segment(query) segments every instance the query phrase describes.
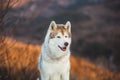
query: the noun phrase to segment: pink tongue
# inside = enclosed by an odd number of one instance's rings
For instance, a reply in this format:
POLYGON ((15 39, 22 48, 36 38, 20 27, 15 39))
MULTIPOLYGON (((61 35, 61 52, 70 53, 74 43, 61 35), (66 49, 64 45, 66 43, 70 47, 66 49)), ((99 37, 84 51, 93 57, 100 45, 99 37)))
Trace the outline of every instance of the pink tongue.
POLYGON ((66 47, 63 47, 62 50, 65 51, 66 49, 66 47))

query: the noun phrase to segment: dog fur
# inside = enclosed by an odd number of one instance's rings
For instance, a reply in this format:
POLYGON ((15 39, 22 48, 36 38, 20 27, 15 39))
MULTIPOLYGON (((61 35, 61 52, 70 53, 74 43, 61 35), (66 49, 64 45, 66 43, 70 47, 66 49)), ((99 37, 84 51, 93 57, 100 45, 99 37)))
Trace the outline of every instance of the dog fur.
POLYGON ((44 43, 42 45, 41 51, 41 55, 39 56, 38 67, 39 70, 41 75, 41 80, 69 80, 70 78, 69 79, 70 71, 70 53, 71 37, 71 23, 68 21, 65 25, 63 24, 56 24, 55 21, 52 21, 49 26, 47 33, 45 37, 44 43))

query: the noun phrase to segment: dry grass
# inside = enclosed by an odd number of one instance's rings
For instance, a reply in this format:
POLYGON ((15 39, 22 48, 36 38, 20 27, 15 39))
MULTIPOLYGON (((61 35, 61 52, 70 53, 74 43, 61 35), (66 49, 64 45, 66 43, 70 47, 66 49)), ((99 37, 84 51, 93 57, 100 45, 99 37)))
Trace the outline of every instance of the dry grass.
MULTIPOLYGON (((40 46, 36 45, 27 44, 20 42, 16 41, 12 39, 7 38, 4 43, 5 43, 4 47, 1 47, 0 50, 0 80, 35 80, 39 77, 39 73, 37 69, 38 60, 38 56, 40 52, 40 46)), ((71 57, 71 80, 120 80, 120 74, 117 74, 113 73, 106 69, 95 65, 84 59, 78 57, 72 56, 71 57)))
POLYGON ((38 58, 37 60, 40 51, 40 47, 39 46, 35 46, 27 44, 24 44, 20 42, 17 42, 11 39, 8 40, 8 39, 5 40, 7 51, 6 53, 1 53, 0 55, 4 55, 2 56, 0 56, 2 61, 0 61, 1 62, 3 63, 1 64, 0 65, 2 71, 4 68, 4 75, 1 71, 2 78, 12 78, 12 80, 27 80, 25 79, 30 80, 34 80, 34 77, 35 79, 38 75, 37 68, 38 58))

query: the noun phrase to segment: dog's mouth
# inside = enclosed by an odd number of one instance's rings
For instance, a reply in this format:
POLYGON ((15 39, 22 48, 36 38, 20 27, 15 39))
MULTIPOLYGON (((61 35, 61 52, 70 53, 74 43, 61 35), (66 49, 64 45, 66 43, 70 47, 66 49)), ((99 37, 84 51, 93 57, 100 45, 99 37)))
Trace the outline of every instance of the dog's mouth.
POLYGON ((58 45, 58 46, 62 51, 66 51, 66 47, 67 49, 66 45, 65 47, 62 47, 58 45))

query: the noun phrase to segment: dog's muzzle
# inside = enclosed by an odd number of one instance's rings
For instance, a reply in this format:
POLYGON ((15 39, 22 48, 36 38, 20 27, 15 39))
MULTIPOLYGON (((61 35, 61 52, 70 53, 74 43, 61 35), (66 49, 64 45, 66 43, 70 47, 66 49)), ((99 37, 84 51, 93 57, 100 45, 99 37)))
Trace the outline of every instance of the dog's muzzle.
POLYGON ((66 47, 67 49, 66 45, 65 47, 60 47, 58 44, 58 46, 62 51, 66 51, 66 47))
POLYGON ((64 45, 64 47, 62 47, 58 45, 58 46, 62 51, 66 51, 68 44, 68 42, 65 42, 64 45))

